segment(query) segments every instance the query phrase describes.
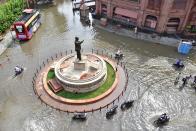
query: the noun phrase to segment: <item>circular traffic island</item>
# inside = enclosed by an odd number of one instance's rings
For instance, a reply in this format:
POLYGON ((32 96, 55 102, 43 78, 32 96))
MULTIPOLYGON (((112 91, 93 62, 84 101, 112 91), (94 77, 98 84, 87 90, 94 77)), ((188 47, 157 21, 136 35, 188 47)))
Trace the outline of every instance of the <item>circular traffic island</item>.
POLYGON ((117 66, 115 61, 105 56, 98 55, 94 54, 82 54, 82 60, 78 61, 75 55, 71 54, 52 61, 45 65, 39 72, 35 81, 35 86, 36 93, 43 102, 52 107, 59 110, 69 112, 88 112, 97 110, 102 108, 107 107, 111 104, 122 95, 125 88, 128 82, 126 73, 121 66, 117 66))
POLYGON ((100 57, 96 55, 90 54, 83 54, 82 56, 82 60, 80 61, 78 61, 76 57, 73 55, 69 55, 60 59, 55 65, 54 68, 55 75, 56 79, 58 82, 64 89, 66 91, 77 93, 88 92, 95 90, 101 85, 105 82, 107 75, 107 71, 106 62, 100 57))

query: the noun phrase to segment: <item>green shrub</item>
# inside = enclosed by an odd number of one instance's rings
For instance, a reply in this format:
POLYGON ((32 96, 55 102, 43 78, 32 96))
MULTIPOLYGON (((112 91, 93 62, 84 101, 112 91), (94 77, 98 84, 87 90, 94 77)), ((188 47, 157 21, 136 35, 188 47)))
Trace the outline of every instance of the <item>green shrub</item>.
POLYGON ((25 6, 25 0, 9 0, 5 3, 0 5, 0 33, 2 33, 6 31, 12 24, 21 14, 21 13, 25 6))

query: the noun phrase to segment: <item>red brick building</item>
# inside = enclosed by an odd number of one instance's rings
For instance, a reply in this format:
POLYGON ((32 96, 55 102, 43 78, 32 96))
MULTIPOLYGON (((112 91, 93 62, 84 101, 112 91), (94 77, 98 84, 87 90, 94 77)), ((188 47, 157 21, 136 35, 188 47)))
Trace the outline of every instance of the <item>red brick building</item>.
POLYGON ((153 30, 159 33, 165 33, 163 32, 172 33, 184 33, 190 35, 196 35, 196 0, 96 0, 96 14, 100 14, 102 16, 124 24, 137 26, 144 29, 153 30))

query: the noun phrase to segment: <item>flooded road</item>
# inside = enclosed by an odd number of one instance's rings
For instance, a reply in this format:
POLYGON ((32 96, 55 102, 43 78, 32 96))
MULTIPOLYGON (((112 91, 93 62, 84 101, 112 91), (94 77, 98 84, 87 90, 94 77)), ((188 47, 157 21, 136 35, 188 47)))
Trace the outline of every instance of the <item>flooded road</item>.
POLYGON ((182 76, 192 75, 196 75, 196 55, 193 50, 188 56, 183 56, 177 53, 177 49, 173 47, 164 46, 147 42, 116 35, 96 28, 83 25, 80 21, 79 14, 72 14, 72 5, 70 0, 57 0, 55 6, 41 8, 42 16, 42 25, 31 40, 22 44, 14 43, 5 53, 0 56, 0 85, 0 131, 75 131, 79 130, 84 131, 122 131, 155 130, 196 131, 196 92, 189 85, 179 92, 179 85, 174 86, 174 81, 178 73, 171 66, 177 57, 184 60, 186 67, 182 72, 182 76), (112 120, 105 119, 105 111, 99 112, 89 113, 87 121, 84 122, 72 121, 72 114, 59 112, 41 103, 34 94, 31 81, 36 68, 47 58, 57 53, 67 50, 74 49, 74 37, 77 36, 84 40, 82 47, 89 52, 92 48, 103 49, 112 54, 120 47, 125 56, 124 63, 125 61, 130 75, 128 88, 125 95, 121 99, 120 103, 128 99, 134 99, 135 101, 133 108, 123 112, 119 110, 112 120), (160 128, 154 127, 153 122, 159 114, 166 112, 171 118, 168 125, 160 128), (25 67, 25 71, 22 76, 12 79, 13 71, 15 65, 21 65, 25 67))

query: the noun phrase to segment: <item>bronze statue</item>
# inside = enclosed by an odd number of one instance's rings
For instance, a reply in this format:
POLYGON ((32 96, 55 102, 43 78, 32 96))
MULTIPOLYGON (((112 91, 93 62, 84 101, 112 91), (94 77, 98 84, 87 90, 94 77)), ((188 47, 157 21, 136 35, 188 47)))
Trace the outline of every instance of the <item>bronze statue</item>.
POLYGON ((85 41, 83 40, 84 41, 79 41, 79 38, 77 37, 75 37, 75 50, 77 54, 77 59, 81 60, 81 54, 80 49, 81 51, 81 44, 85 41))

